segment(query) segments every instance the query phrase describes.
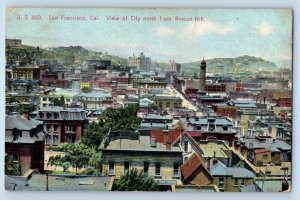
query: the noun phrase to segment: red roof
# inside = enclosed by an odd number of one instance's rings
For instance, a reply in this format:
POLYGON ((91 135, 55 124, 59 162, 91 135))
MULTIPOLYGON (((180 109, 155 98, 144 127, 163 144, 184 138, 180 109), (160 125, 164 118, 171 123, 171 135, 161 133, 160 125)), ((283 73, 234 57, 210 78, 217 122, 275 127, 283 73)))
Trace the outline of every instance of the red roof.
POLYGON ((150 132, 150 136, 156 138, 157 143, 164 143, 162 144, 169 143, 173 143, 180 135, 181 131, 179 130, 168 130, 168 131, 157 129, 152 129, 150 132))
POLYGON ((200 167, 202 166, 203 168, 211 178, 212 180, 212 177, 206 168, 204 163, 203 161, 197 153, 194 153, 181 167, 181 171, 183 179, 186 180, 200 167))
POLYGON ((188 131, 187 133, 192 137, 201 137, 202 136, 202 132, 196 131, 188 131))
POLYGON ((257 149, 253 151, 255 152, 255 154, 267 153, 271 151, 267 149, 257 149))

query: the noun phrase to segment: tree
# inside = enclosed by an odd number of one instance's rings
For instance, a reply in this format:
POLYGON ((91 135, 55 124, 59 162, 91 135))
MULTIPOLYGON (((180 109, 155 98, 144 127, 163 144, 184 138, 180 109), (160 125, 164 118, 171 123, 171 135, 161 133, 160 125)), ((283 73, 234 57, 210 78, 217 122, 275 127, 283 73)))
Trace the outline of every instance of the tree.
POLYGON ((84 87, 80 90, 84 93, 89 93, 91 91, 89 87, 84 87))
POLYGON ((67 171, 70 166, 74 167, 76 171, 76 174, 78 174, 78 170, 87 167, 93 168, 95 171, 99 171, 101 165, 102 159, 102 154, 96 151, 95 149, 85 145, 81 143, 69 144, 71 143, 64 143, 59 146, 58 150, 66 153, 62 157, 61 155, 51 156, 48 161, 48 165, 54 166, 58 166, 63 167, 64 171, 67 171))
POLYGON ((22 175, 21 171, 21 167, 19 163, 20 162, 14 162, 12 156, 9 156, 5 157, 5 174, 8 175, 20 176, 22 175))
POLYGON ((59 98, 54 98, 53 103, 54 106, 64 106, 65 104, 65 99, 63 95, 58 99, 59 98))
POLYGON ((107 132, 108 130, 101 128, 99 124, 95 122, 92 122, 85 128, 84 133, 81 139, 81 142, 86 145, 88 146, 98 148, 101 143, 104 136, 107 132))
POLYGON ((137 169, 134 169, 122 176, 121 177, 120 179, 116 181, 115 189, 118 191, 157 191, 158 189, 158 185, 156 181, 151 177, 144 177, 143 173, 141 170, 139 173, 137 169))
POLYGON ((125 108, 120 108, 116 109, 112 108, 108 108, 101 113, 100 118, 101 124, 103 121, 103 127, 107 129, 116 130, 121 130, 119 129, 126 130, 134 130, 138 128, 139 120, 137 116, 137 114, 139 107, 137 104, 132 104, 125 108))

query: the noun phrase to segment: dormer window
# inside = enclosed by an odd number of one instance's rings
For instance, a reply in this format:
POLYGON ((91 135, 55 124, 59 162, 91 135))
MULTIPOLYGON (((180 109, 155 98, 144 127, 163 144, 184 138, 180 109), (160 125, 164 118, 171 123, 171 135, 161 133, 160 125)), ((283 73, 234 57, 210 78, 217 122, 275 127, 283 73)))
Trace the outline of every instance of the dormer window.
POLYGON ((54 119, 58 119, 59 118, 59 114, 55 112, 54 115, 54 119))
POLYGON ((47 112, 46 114, 46 118, 49 119, 51 118, 51 113, 47 112))
POLYGON ((42 118, 40 119, 44 118, 44 113, 43 112, 39 112, 39 118, 42 118))

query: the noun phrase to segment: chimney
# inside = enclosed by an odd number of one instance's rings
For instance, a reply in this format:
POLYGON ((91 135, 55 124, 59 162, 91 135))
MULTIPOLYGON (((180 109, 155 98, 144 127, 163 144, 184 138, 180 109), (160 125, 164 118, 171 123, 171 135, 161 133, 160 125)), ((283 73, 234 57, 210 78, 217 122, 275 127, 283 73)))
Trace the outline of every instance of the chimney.
POLYGON ((166 144, 166 150, 171 150, 171 142, 168 141, 166 144))
POLYGON ((207 160, 207 169, 210 173, 211 169, 211 157, 208 157, 207 160))
POLYGON ((24 111, 23 110, 22 115, 21 117, 26 120, 29 120, 29 111, 24 111))
POLYGON ((218 160, 217 159, 213 159, 213 166, 217 165, 218 164, 218 160))

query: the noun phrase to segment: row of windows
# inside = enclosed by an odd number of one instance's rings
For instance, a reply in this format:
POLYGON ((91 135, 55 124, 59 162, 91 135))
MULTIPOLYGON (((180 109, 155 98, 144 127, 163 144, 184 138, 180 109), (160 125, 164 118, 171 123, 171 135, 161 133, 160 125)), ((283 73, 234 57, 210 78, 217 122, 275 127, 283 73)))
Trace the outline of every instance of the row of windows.
MULTIPOLYGON (((161 176, 161 163, 157 162, 155 162, 155 176, 161 176)), ((108 174, 112 175, 115 174, 115 162, 111 161, 109 164, 108 174)), ((149 167, 150 163, 148 162, 144 162, 144 170, 143 168, 144 175, 146 178, 149 174, 149 167)), ((173 166, 173 176, 179 176, 179 165, 178 163, 174 163, 173 166)), ((130 164, 129 162, 124 162, 124 169, 123 173, 125 174, 129 172, 129 168, 130 164)))
MULTIPOLYGON (((240 185, 242 187, 246 186, 245 185, 245 179, 242 179, 234 178, 234 186, 237 187, 239 186, 239 180, 241 180, 240 185)), ((224 177, 219 177, 219 189, 222 193, 224 190, 224 184, 225 186, 224 181, 224 177)))

